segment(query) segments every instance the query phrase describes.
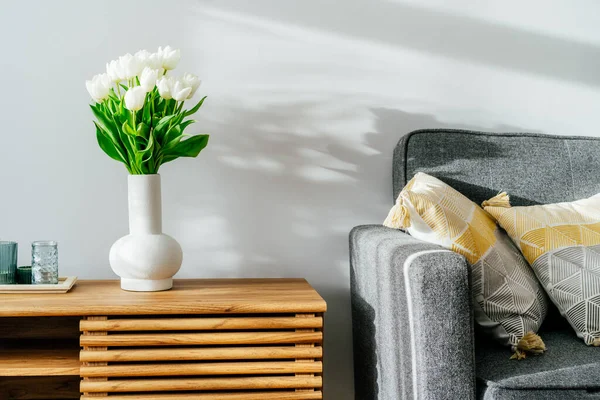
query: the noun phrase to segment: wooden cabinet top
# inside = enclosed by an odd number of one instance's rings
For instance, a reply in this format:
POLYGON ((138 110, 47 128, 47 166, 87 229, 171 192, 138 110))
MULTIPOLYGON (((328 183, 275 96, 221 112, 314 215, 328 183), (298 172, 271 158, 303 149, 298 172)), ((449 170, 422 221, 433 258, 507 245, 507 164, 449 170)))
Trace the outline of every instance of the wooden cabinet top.
POLYGON ((128 315, 163 314, 167 315, 186 314, 310 313, 326 312, 326 303, 316 291, 303 279, 176 279, 171 290, 159 292, 129 292, 121 290, 118 280, 79 280, 67 294, 0 294, 0 317, 17 316, 57 316, 128 315))

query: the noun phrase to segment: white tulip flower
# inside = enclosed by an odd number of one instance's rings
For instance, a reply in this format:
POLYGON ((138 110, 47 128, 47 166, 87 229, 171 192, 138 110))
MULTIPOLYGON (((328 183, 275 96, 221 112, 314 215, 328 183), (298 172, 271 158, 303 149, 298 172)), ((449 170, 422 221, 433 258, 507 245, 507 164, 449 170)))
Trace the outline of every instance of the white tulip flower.
POLYGON ((145 67, 139 76, 140 86, 143 87, 146 92, 152 91, 157 81, 160 70, 148 68, 150 67, 145 67))
POLYGON ((112 84, 112 80, 107 73, 95 75, 91 80, 86 80, 86 87, 89 93, 94 100, 99 103, 108 97, 112 84))
POLYGON ((173 49, 169 46, 164 47, 166 48, 159 47, 157 53, 162 63, 162 67, 166 70, 170 70, 174 69, 177 65, 180 59, 181 55, 179 49, 173 49))
POLYGON ((145 49, 140 49, 142 50, 139 50, 133 55, 141 59, 145 59, 149 57, 152 53, 145 49))
POLYGON ((177 101, 183 101, 187 99, 190 94, 192 90, 192 87, 185 84, 185 82, 181 80, 176 80, 172 88, 171 93, 173 98, 177 101))
POLYGON ((139 60, 144 67, 148 67, 152 69, 162 69, 162 60, 158 53, 151 53, 146 50, 141 50, 136 52, 134 56, 139 60))
POLYGON ((121 81, 126 79, 125 72, 122 63, 118 60, 112 60, 111 62, 106 64, 106 70, 108 75, 109 75, 113 82, 117 83, 121 81))
POLYGON ((144 105, 146 94, 146 92, 142 86, 132 87, 132 88, 128 89, 124 97, 125 102, 125 106, 128 110, 133 111, 137 111, 141 109, 144 105))
POLYGON ((201 83, 201 81, 196 75, 189 73, 185 73, 181 79, 184 83, 192 89, 187 99, 191 99, 192 98, 199 87, 201 83))
POLYGON ((134 78, 140 74, 144 66, 142 62, 138 58, 128 53, 123 56, 119 57, 119 61, 123 68, 125 75, 126 79, 130 79, 134 78))
POLYGON ((168 100, 172 98, 172 89, 174 85, 174 78, 169 76, 162 76, 156 83, 160 96, 164 99, 168 100))

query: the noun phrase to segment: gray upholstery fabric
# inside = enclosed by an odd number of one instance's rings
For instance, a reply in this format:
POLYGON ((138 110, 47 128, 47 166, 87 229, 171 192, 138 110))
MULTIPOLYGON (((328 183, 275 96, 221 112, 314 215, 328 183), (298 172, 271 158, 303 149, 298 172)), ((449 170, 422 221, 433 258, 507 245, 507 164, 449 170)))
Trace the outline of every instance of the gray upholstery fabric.
POLYGON ((534 357, 518 362, 509 359, 506 350, 482 338, 477 344, 476 368, 478 379, 478 398, 485 400, 525 399, 560 399, 583 398, 588 399, 600 397, 600 348, 586 346, 565 321, 561 319, 560 326, 544 326, 540 332, 549 350, 542 356, 534 357), (568 398, 565 393, 570 393, 568 398))
POLYGON ((494 387, 486 391, 484 397, 479 398, 485 400, 596 400, 600 399, 600 393, 596 391, 576 390, 517 390, 494 387))
POLYGON ((475 395, 473 330, 468 268, 462 256, 416 239, 400 231, 373 225, 354 228, 350 235, 350 250, 354 343, 356 399, 400 400, 405 399, 473 399, 475 395))
POLYGON ((529 205, 571 201, 588 197, 600 192, 600 181, 596 172, 600 169, 600 142, 599 138, 574 137, 521 133, 511 133, 495 134, 456 130, 419 130, 404 136, 394 150, 393 181, 394 200, 409 179, 417 172, 425 172, 445 182, 478 204, 503 190, 510 193, 512 205, 529 205))
MULTIPOLYGON (((378 226, 361 226, 351 231, 351 282, 353 317, 356 400, 436 399, 472 399, 475 395, 471 301, 467 288, 467 265, 463 257, 448 252, 422 253, 440 247, 419 241, 401 232, 378 226)), ((393 181, 393 201, 409 179, 418 171, 440 178, 478 204, 503 190, 510 194, 513 205, 526 205, 571 201, 588 197, 600 192, 600 139, 519 133, 494 134, 455 130, 419 130, 404 136, 394 150, 393 181)), ((549 349, 545 355, 518 362, 509 359, 510 351, 494 343, 482 343, 477 345, 477 398, 488 400, 517 400, 600 399, 600 349, 585 346, 567 324, 557 329, 560 318, 556 310, 549 313, 543 337, 549 349)))

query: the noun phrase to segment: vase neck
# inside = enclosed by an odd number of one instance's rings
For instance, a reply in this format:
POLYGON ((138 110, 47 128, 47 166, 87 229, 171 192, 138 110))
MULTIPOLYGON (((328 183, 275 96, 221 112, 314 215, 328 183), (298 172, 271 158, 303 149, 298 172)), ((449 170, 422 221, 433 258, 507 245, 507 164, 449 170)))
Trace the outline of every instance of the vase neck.
POLYGON ((129 175, 128 180, 129 225, 131 234, 158 234, 162 233, 162 216, 161 193, 161 184, 160 175, 129 175))

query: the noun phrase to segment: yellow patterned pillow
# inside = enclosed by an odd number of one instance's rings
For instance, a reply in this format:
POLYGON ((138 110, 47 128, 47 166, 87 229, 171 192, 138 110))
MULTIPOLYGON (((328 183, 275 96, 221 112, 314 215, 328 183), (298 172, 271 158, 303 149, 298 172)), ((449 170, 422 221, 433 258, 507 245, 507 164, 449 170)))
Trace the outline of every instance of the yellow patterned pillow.
POLYGON ((537 332, 546 314, 547 308, 547 300, 544 293, 529 266, 504 232, 498 229, 494 220, 480 207, 442 181, 423 173, 417 173, 401 192, 384 225, 389 227, 404 229, 416 238, 439 245, 464 255, 471 267, 473 301, 476 321, 486 331, 501 342, 514 348, 541 352, 545 349, 540 339, 540 347, 522 346, 518 344, 538 338, 532 333, 522 340, 530 332, 537 332))
POLYGON ((485 210, 491 214, 507 232, 532 267, 549 296, 580 337, 589 345, 600 345, 600 193, 590 198, 571 202, 523 207, 510 207, 509 203, 492 206, 485 206, 485 210))

